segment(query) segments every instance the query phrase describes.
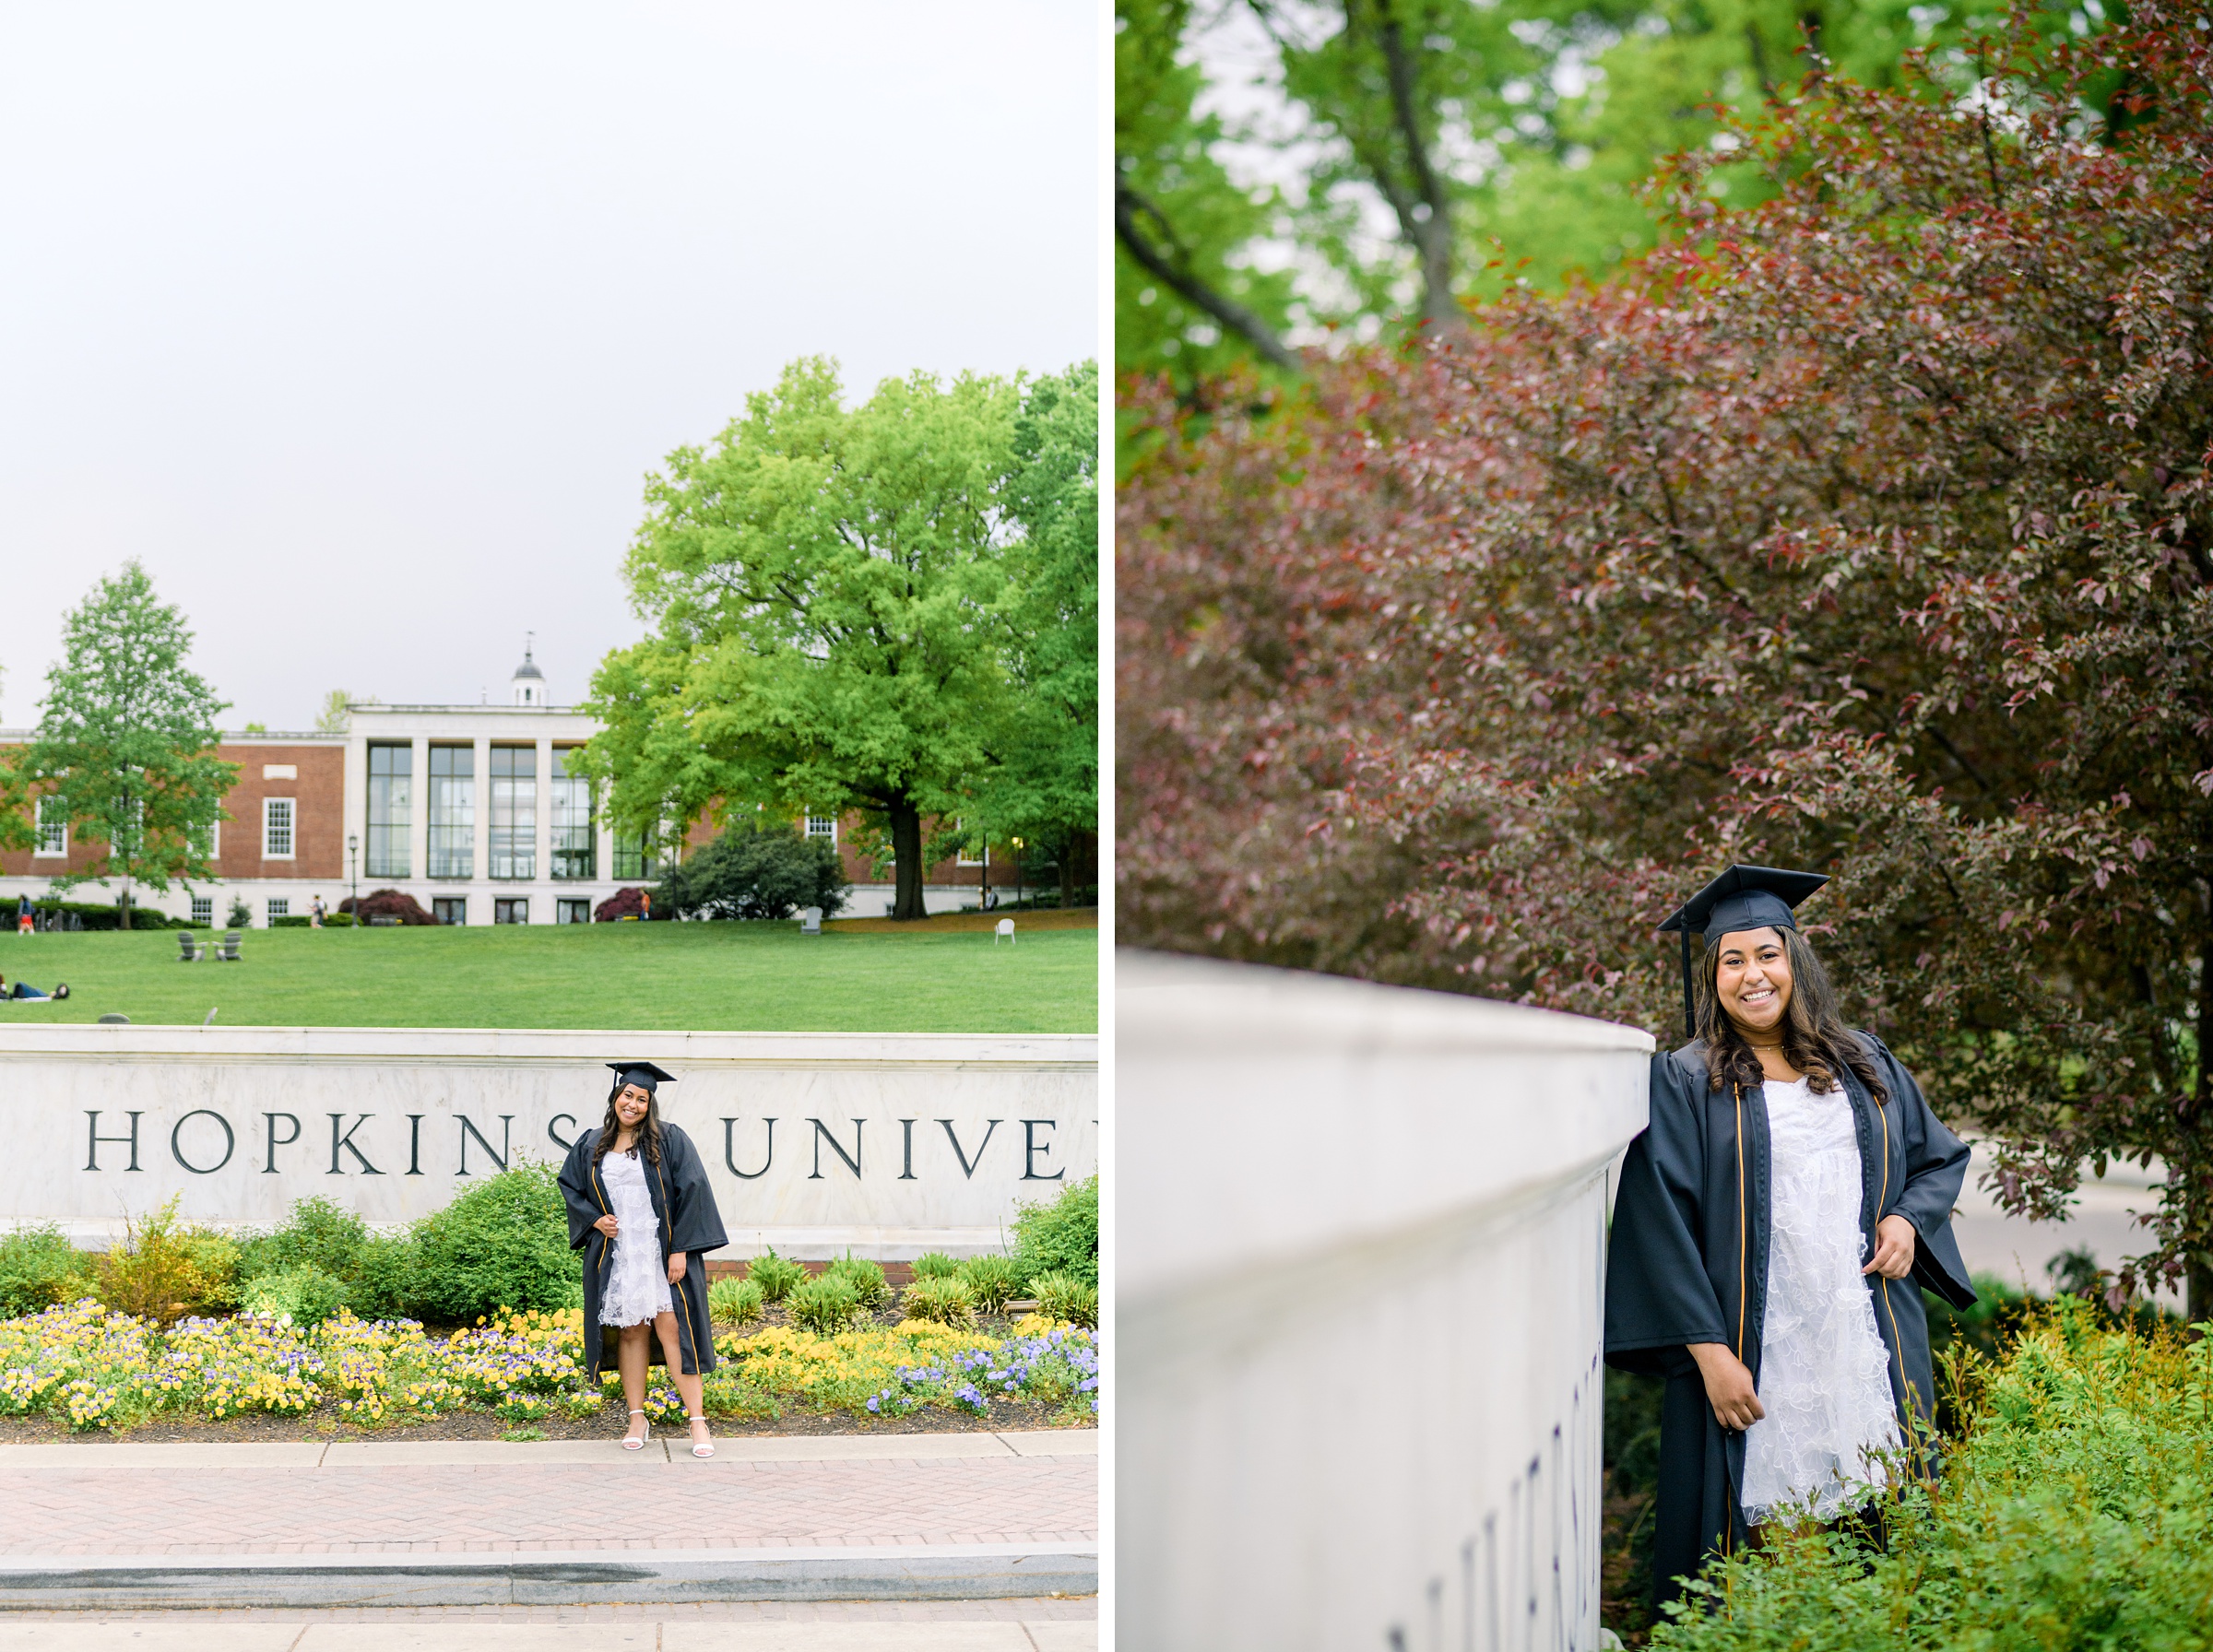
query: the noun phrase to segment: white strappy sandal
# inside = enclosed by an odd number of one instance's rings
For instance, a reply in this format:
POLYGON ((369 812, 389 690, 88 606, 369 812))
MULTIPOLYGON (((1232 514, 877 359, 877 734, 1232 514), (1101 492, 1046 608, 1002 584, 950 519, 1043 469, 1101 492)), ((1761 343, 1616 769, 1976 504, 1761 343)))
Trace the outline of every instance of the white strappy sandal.
MULTIPOLYGON (((692 1446, 692 1454, 698 1458, 711 1458, 715 1453, 715 1446, 711 1440, 706 1443, 694 1442, 692 1446)), ((688 1422, 704 1424, 707 1421, 704 1416, 692 1415, 688 1417, 688 1422)))
MULTIPOLYGON (((621 1443, 625 1450, 640 1450, 650 1438, 650 1422, 648 1421, 645 1430, 638 1438, 633 1439, 626 1434, 621 1443)), ((647 1413, 642 1410, 632 1410, 627 1414, 633 1416, 645 1417, 647 1413)))

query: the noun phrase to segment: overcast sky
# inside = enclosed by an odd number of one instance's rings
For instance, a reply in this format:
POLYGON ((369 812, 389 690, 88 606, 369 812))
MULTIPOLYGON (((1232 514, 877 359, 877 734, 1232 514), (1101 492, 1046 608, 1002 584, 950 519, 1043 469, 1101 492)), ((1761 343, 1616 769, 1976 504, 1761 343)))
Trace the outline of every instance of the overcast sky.
POLYGON ((706 441, 794 356, 835 355, 853 391, 909 370, 1053 371, 1099 351, 1096 0, 494 4, 29 6, 0 8, 0 724, 32 723, 65 612, 106 572, 136 556, 197 631, 194 664, 231 704, 223 725, 304 728, 330 688, 396 702, 501 702, 529 631, 556 702, 579 697, 598 657, 641 633, 617 579, 646 473, 678 442, 706 441))

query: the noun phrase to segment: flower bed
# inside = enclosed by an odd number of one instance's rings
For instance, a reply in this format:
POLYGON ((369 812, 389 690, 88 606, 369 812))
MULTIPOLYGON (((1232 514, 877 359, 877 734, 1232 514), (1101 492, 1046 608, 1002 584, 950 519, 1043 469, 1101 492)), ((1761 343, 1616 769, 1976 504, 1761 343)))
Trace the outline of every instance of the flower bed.
MULTIPOLYGON (((611 1369, 596 1387, 583 1384, 582 1315, 574 1310, 506 1315, 435 1338, 414 1320, 360 1320, 347 1312, 310 1328, 277 1313, 183 1320, 166 1330, 89 1299, 0 1323, 0 1417, 48 1416, 74 1430, 124 1429, 161 1417, 220 1421, 255 1413, 299 1418, 325 1409, 351 1425, 372 1428, 472 1410, 519 1423, 594 1415, 621 1386, 611 1369)), ((995 1399, 1057 1406, 1061 1422, 1088 1422, 1097 1408, 1098 1358, 1092 1334, 1032 1316, 1003 1339, 915 1320, 823 1337, 787 1326, 716 1339, 723 1363, 704 1380, 709 1415, 751 1420, 775 1418, 787 1403, 816 1411, 903 1417, 931 1404, 978 1414, 995 1399)), ((680 1422, 685 1410, 665 1374, 657 1371, 645 1405, 656 1421, 680 1422)))

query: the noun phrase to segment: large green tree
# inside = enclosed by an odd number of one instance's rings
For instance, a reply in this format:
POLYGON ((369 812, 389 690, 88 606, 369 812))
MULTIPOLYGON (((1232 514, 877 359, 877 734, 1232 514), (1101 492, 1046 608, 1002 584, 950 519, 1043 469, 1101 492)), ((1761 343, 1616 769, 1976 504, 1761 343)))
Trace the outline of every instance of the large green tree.
POLYGON ((21 758, 20 773, 30 788, 59 808, 78 843, 99 845, 104 851, 80 870, 55 877, 56 886, 116 879, 126 928, 134 882, 166 891, 171 882, 211 876, 207 852, 239 769, 212 755, 219 736, 214 720, 226 706, 184 663, 194 639, 179 608, 160 601, 145 571, 135 560, 100 584, 65 620, 63 659, 51 669, 37 733, 21 758))
POLYGON ((1018 406, 1017 387, 998 378, 964 374, 946 384, 925 373, 884 382, 862 406, 847 408, 834 363, 814 357, 795 362, 707 447, 680 447, 646 486, 647 513, 626 560, 633 605, 657 634, 606 659, 586 705, 606 726, 576 761, 578 771, 609 786, 613 818, 632 829, 762 810, 858 810, 887 836, 896 873, 895 917, 923 917, 924 817, 956 814, 991 761, 990 738, 1008 724, 1010 691, 999 613, 1008 581, 1003 492, 1018 406))
POLYGON ((1099 732, 1098 370, 1094 361, 1026 385, 1014 427, 1005 501, 1009 521, 1020 530, 1007 549, 1007 584, 1000 607, 1012 692, 971 814, 999 838, 1018 836, 1053 850, 1059 868, 1063 904, 1072 903, 1078 869, 1095 836, 1098 816, 1099 732))

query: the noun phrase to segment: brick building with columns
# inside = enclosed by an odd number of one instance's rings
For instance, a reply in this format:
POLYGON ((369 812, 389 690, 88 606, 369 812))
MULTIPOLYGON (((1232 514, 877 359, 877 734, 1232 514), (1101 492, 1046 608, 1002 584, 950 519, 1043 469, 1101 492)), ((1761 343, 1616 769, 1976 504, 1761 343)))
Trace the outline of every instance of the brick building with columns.
MULTIPOLYGON (((596 810, 589 785, 566 773, 567 754, 598 732, 591 716, 547 703, 544 678, 527 654, 503 705, 351 704, 347 734, 224 734, 215 753, 241 769, 214 843, 212 880, 134 895, 138 907, 224 927, 233 898, 244 899, 254 926, 305 913, 318 895, 331 911, 349 893, 396 888, 446 924, 583 922, 619 889, 654 884, 663 872, 647 844, 612 831, 596 810)), ((53 876, 91 865, 99 851, 75 843, 62 822, 41 820, 32 850, 0 853, 0 903, 49 894, 53 876)), ((876 916, 887 910, 892 887, 846 842, 846 821, 809 815, 804 830, 836 844, 854 885, 849 914, 876 916)), ((926 873, 926 905, 933 913, 976 903, 988 869, 978 863, 944 861, 926 873)), ((99 900, 98 884, 71 891, 71 900, 99 900)), ((1013 881, 994 855, 992 885, 1013 881)), ((25 731, 0 731, 0 743, 27 740, 25 731)), ((713 835, 703 824, 692 829, 688 845, 713 835)))

